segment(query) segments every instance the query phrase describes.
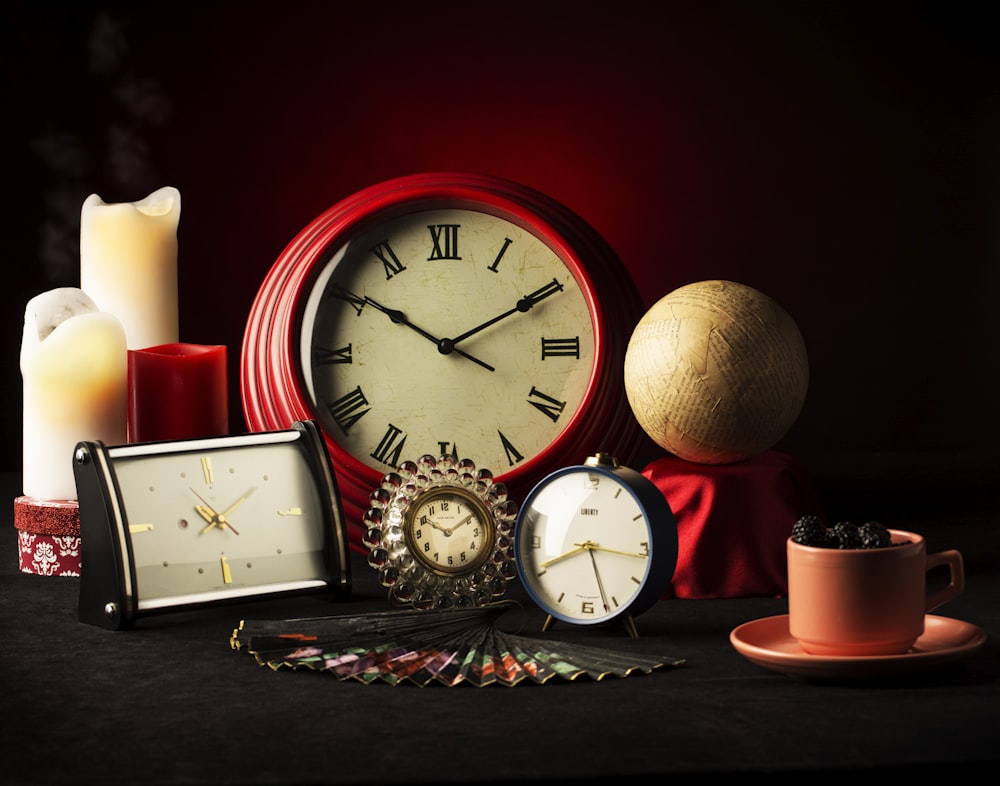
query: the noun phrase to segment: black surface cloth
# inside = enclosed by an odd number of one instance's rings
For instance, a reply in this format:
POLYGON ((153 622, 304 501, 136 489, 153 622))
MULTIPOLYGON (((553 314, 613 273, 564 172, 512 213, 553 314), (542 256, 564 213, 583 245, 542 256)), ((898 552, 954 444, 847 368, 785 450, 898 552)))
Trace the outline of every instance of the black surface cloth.
MULTIPOLYGON (((916 676, 859 681, 815 681, 788 677, 748 662, 729 643, 729 632, 743 622, 788 611, 784 598, 663 601, 636 620, 640 638, 630 640, 621 628, 575 629, 557 625, 546 636, 686 659, 685 666, 626 677, 484 687, 343 682, 323 672, 267 669, 229 646, 229 637, 241 619, 278 619, 390 609, 373 571, 355 554, 352 599, 339 603, 314 595, 142 618, 133 631, 113 632, 77 622, 78 580, 20 573, 11 504, 20 478, 4 475, 5 514, 0 521, 0 622, 3 632, 0 660, 0 764, 4 783, 199 784, 404 784, 478 782, 582 782, 629 775, 645 783, 666 775, 763 774, 782 781, 812 770, 890 770, 895 774, 972 773, 984 764, 1000 765, 997 737, 1000 707, 1000 517, 993 511, 907 522, 928 537, 929 550, 960 548, 965 556, 967 591, 938 613, 978 625, 990 635, 984 649, 955 666, 916 676)), ((507 596, 525 603, 525 632, 539 633, 543 618, 514 582, 507 596)))

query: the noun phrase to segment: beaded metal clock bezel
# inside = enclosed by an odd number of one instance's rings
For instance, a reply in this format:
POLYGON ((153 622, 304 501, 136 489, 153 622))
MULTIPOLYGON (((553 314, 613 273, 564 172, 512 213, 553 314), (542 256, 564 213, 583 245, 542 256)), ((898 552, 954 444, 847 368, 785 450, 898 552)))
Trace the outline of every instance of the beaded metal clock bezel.
POLYGON ((452 455, 424 455, 415 461, 404 461, 395 470, 384 475, 378 487, 372 491, 363 521, 365 532, 362 543, 369 551, 367 559, 369 566, 378 571, 380 584, 388 590, 388 599, 392 604, 410 606, 419 610, 442 608, 483 606, 505 595, 508 582, 517 575, 513 552, 513 530, 518 511, 517 503, 509 498, 506 484, 495 480, 490 469, 478 468, 472 459, 458 459, 452 455), (466 572, 446 574, 432 569, 411 553, 404 530, 405 512, 426 493, 449 487, 463 489, 472 493, 481 501, 493 519, 493 551, 486 560, 466 572))

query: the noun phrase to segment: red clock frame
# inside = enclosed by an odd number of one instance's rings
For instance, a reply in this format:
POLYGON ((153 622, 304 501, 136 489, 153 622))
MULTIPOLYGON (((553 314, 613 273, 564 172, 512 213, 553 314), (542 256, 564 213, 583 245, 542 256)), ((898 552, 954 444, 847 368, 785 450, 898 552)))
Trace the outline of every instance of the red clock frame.
MULTIPOLYGON (((644 312, 642 302, 631 276, 607 242, 586 222, 561 203, 529 187, 500 178, 475 174, 435 172, 402 177, 376 184, 342 200, 314 219, 290 242, 267 273, 250 310, 242 345, 240 383, 244 415, 251 431, 281 430, 298 420, 317 419, 317 413, 309 399, 300 364, 301 315, 316 277, 344 239, 373 224, 410 212, 445 206, 473 209, 501 217, 535 234, 554 249, 577 279, 591 309, 595 332, 595 353, 589 388, 578 411, 554 441, 540 453, 495 479, 506 484, 514 500, 523 500, 538 481, 557 468, 581 463, 595 452, 611 453, 625 466, 636 456, 644 436, 630 408, 624 388, 624 356, 631 333, 644 312)), ((352 550, 367 553, 361 541, 365 529, 362 520, 384 472, 368 466, 344 450, 328 433, 323 433, 336 473, 352 550)))

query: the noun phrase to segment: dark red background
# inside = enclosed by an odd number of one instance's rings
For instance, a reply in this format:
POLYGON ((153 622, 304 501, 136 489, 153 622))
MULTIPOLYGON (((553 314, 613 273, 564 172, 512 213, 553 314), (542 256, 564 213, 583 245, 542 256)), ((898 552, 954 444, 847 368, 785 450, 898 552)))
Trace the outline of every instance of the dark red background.
POLYGON ((79 211, 85 197, 96 192, 106 201, 136 201, 164 184, 182 193, 180 230, 181 340, 229 345, 232 429, 244 429, 237 383, 243 326, 258 287, 285 244, 320 212, 356 190, 398 175, 444 169, 503 175, 556 197, 593 224, 620 254, 649 305, 683 283, 728 277, 777 298, 798 323, 810 352, 811 384, 804 411, 779 447, 797 454, 992 451, 1000 431, 995 407, 1000 169, 1000 63, 988 19, 954 3, 708 2, 700 3, 472 2, 76 3, 68 7, 43 1, 7 3, 2 14, 4 186, 3 388, 0 469, 19 471, 21 441, 19 352, 24 306, 33 295, 57 286, 78 286, 79 211))

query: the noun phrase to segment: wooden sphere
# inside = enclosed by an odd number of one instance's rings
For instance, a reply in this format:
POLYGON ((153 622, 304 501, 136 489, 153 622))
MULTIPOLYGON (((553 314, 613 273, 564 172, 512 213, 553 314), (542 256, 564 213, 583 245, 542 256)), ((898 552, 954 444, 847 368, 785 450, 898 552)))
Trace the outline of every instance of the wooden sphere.
POLYGON ((786 433, 801 412, 808 385, 808 359, 801 333, 787 312, 772 299, 751 287, 725 280, 709 280, 683 286, 663 297, 644 314, 632 333, 625 356, 624 378, 627 398, 639 424, 655 443, 680 458, 701 464, 725 464, 744 460, 772 448, 786 433))

